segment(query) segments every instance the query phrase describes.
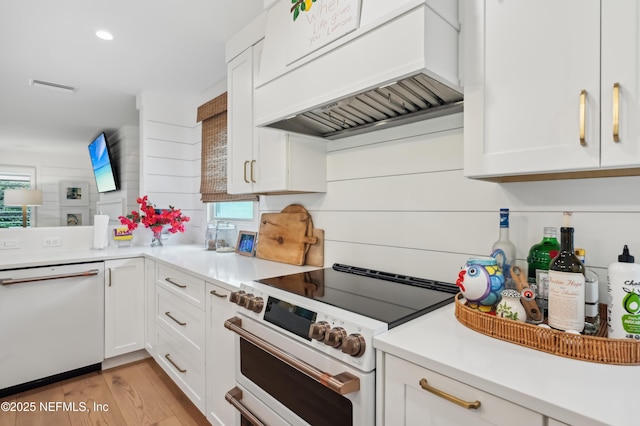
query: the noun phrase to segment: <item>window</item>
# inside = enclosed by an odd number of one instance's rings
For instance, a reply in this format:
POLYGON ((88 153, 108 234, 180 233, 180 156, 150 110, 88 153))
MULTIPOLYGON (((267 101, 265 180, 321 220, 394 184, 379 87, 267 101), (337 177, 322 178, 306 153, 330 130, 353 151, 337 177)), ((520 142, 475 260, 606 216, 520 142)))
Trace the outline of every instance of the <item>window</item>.
MULTIPOLYGON (((34 175, 34 171, 27 168, 18 168, 14 167, 0 166, 0 228, 5 228, 22 227, 22 207, 9 207, 4 205, 4 189, 10 189, 31 188, 34 175)), ((32 215, 32 207, 28 207, 27 212, 27 227, 35 225, 32 215)))
POLYGON ((226 202, 208 203, 207 207, 208 215, 208 221, 211 222, 218 220, 238 221, 247 222, 253 222, 255 217, 256 217, 257 203, 252 201, 236 201, 234 202, 226 202))

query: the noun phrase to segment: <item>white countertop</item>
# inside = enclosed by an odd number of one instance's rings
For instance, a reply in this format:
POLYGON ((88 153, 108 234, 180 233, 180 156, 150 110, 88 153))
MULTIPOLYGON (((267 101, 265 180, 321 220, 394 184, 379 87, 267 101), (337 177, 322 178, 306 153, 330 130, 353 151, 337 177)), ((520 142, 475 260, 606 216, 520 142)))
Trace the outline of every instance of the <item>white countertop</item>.
POLYGON ((640 422, 634 406, 640 380, 640 366, 620 366, 586 362, 553 355, 489 337, 468 328, 458 322, 454 314, 454 305, 451 304, 391 330, 374 339, 374 346, 378 349, 488 392, 497 396, 572 425, 636 425, 640 422))
MULTIPOLYGON (((454 305, 451 304, 393 329, 375 338, 374 346, 378 349, 564 422, 576 425, 635 425, 634 403, 637 384, 640 380, 640 366, 613 366, 567 359, 488 337, 467 328, 459 323, 454 316, 454 305)), ((240 283, 256 279, 294 273, 318 268, 296 266, 228 253, 218 253, 206 250, 198 245, 170 245, 156 248, 139 246, 101 250, 76 250, 0 256, 0 270, 56 264, 97 261, 142 256, 173 266, 179 267, 205 280, 213 280, 228 287, 237 287, 240 283)))
POLYGON ((89 249, 83 250, 54 251, 26 256, 25 254, 0 256, 0 270, 58 264, 96 261, 143 256, 159 262, 182 268, 194 275, 206 280, 215 280, 232 287, 238 287, 242 282, 310 270, 317 269, 317 267, 292 265, 239 255, 235 253, 218 253, 206 250, 201 245, 168 245, 161 247, 150 247, 138 246, 100 250, 89 249))

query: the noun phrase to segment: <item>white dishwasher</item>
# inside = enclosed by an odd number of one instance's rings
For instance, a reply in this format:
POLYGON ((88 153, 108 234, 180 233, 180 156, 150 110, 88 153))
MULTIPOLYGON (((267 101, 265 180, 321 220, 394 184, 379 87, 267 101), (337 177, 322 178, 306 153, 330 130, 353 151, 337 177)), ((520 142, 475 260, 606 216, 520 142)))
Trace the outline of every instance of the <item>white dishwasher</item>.
POLYGON ((100 369, 104 356, 104 262, 85 263, 4 270, 0 270, 0 397, 76 375, 100 369))

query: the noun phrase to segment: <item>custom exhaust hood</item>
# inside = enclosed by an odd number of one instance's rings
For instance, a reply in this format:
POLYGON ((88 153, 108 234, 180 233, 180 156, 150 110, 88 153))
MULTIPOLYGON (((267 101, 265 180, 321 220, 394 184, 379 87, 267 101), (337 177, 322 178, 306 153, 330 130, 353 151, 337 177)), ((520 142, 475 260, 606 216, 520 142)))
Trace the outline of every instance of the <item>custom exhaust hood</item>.
POLYGON ((352 30, 320 47, 308 52, 292 46, 291 38, 298 35, 291 32, 291 2, 282 0, 268 11, 266 35, 254 92, 254 110, 256 125, 269 127, 331 139, 339 138, 462 111, 463 97, 458 75, 458 2, 431 0, 408 0, 394 2, 371 0, 318 0, 305 17, 312 33, 325 22, 348 22, 360 18, 352 30), (354 4, 362 5, 356 17, 354 4))

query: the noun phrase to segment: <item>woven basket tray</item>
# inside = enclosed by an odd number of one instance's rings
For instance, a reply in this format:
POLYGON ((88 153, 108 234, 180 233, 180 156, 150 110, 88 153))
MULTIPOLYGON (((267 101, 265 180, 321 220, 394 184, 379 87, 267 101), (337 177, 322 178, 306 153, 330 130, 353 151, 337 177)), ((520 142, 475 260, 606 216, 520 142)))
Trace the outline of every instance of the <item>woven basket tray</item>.
MULTIPOLYGON (((640 365, 640 342, 628 339, 611 339, 604 337, 577 335, 489 315, 470 308, 461 303, 462 295, 458 293, 455 299, 455 315, 459 322, 473 330, 492 337, 556 355, 579 360, 609 364, 628 365, 640 365)), ((600 304, 600 311, 601 324, 597 336, 606 336, 607 322, 606 305, 600 304)))

